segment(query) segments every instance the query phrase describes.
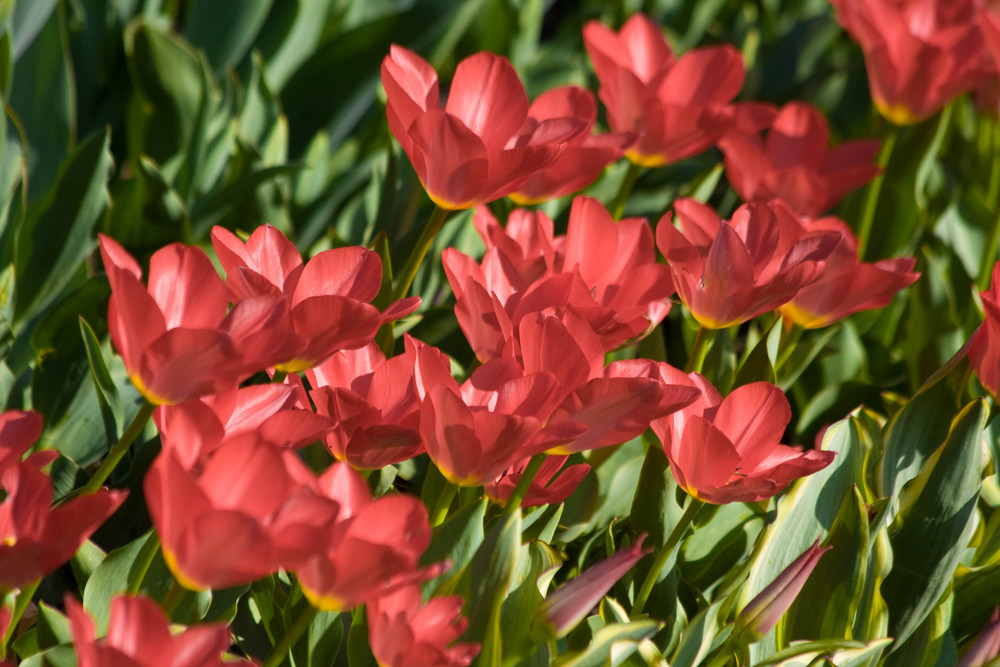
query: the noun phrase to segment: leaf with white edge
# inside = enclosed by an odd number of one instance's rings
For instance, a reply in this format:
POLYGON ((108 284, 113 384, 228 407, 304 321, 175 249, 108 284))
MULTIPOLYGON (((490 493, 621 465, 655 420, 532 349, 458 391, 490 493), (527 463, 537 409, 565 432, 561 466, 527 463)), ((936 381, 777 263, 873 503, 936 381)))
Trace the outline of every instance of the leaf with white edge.
POLYGON ((882 638, 865 644, 861 642, 849 641, 826 640, 796 644, 775 654, 762 662, 755 663, 756 667, 804 667, 817 664, 816 659, 824 659, 820 664, 831 664, 837 667, 860 667, 875 663, 892 640, 888 638, 882 638))
POLYGON ((591 644, 584 651, 562 656, 553 663, 554 667, 602 667, 619 665, 637 650, 640 642, 653 636, 661 626, 656 621, 645 620, 624 624, 606 625, 595 632, 591 644))

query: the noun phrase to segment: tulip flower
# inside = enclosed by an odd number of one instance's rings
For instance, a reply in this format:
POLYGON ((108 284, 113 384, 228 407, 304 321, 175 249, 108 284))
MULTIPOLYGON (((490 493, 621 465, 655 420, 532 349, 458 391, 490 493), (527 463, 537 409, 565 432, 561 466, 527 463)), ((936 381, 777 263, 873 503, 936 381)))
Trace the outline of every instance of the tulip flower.
POLYGON ((971 363, 981 384, 994 396, 1000 395, 1000 261, 993 266, 990 289, 979 293, 984 310, 984 321, 973 335, 969 343, 968 354, 971 363))
POLYGON ((410 459, 424 451, 419 432, 420 404, 413 381, 415 357, 411 342, 407 338, 407 353, 387 359, 373 342, 361 349, 337 352, 320 365, 306 372, 313 389, 310 393, 319 414, 335 419, 335 426, 325 437, 325 445, 335 457, 360 469, 376 469, 410 459))
POLYGON ((250 582, 270 574, 316 550, 320 539, 318 527, 332 521, 338 511, 338 504, 316 493, 314 476, 294 455, 262 440, 258 433, 252 431, 233 438, 215 451, 200 471, 186 471, 169 448, 162 451, 148 472, 144 483, 145 495, 151 517, 160 537, 165 561, 179 583, 192 590, 229 587, 250 582))
POLYGON ((245 299, 265 297, 283 297, 291 327, 284 345, 293 347, 275 367, 283 372, 299 372, 320 363, 336 350, 359 348, 370 342, 381 325, 412 313, 420 304, 419 296, 396 301, 382 314, 369 303, 379 293, 382 277, 381 261, 376 253, 361 247, 338 248, 321 252, 304 264, 294 245, 275 227, 265 225, 256 229, 245 244, 231 232, 221 227, 212 229, 213 246, 226 273, 226 288, 230 299, 237 305, 245 299))
POLYGON ((468 624, 467 619, 460 617, 464 600, 457 596, 431 598, 425 605, 421 606, 421 593, 419 585, 411 584, 374 598, 366 607, 369 629, 369 643, 378 664, 384 667, 407 667, 411 665, 426 667, 463 667, 471 663, 480 650, 479 644, 467 643, 448 646, 463 633, 468 624))
POLYGON ((969 90, 980 75, 983 42, 976 23, 974 0, 955 0, 948 2, 928 2, 924 0, 830 0, 836 11, 837 21, 860 45, 864 54, 871 94, 874 102, 884 117, 898 126, 917 123, 935 114, 949 101, 969 90))
POLYGON ((709 382, 699 375, 693 374, 693 381, 702 391, 702 397, 690 406, 652 424, 653 431, 660 439, 676 482, 691 496, 706 503, 754 502, 774 496, 794 480, 820 470, 831 463, 836 453, 816 450, 805 451, 779 443, 792 415, 788 402, 779 387, 765 382, 752 383, 738 387, 723 400, 709 382))
POLYGON ((303 400, 308 401, 301 389, 291 384, 254 385, 175 405, 161 405, 154 413, 154 421, 159 431, 164 448, 171 450, 184 468, 189 470, 233 438, 243 434, 256 431, 266 441, 282 447, 295 449, 319 440, 334 426, 329 417, 296 406, 303 400))
POLYGON ((394 44, 388 56, 383 60, 381 74, 387 97, 387 117, 390 129, 408 157, 429 196, 441 209, 450 210, 470 208, 516 192, 535 174, 556 160, 564 144, 588 129, 587 120, 575 116, 554 118, 540 116, 530 121, 528 100, 521 82, 509 61, 491 53, 478 53, 458 63, 446 106, 441 109, 437 75, 429 64, 416 54, 394 44))
POLYGON ((742 54, 730 45, 696 48, 678 57, 674 54, 659 25, 642 14, 634 14, 624 25, 618 34, 596 20, 586 24, 583 33, 584 42, 600 84, 599 97, 607 108, 608 122, 615 133, 635 132, 640 137, 625 154, 633 163, 643 166, 660 166, 693 156, 709 148, 724 135, 738 128, 748 132, 755 132, 767 125, 775 113, 769 106, 751 103, 732 104, 744 82, 746 67, 742 54))
POLYGON ((127 495, 126 491, 111 491, 104 489, 93 494, 77 497, 52 509, 53 493, 51 479, 40 469, 57 457, 57 452, 40 452, 29 457, 24 461, 9 464, 0 471, 0 488, 5 494, 0 502, 0 594, 32 583, 70 560, 84 542, 122 503, 127 495))
POLYGON ((557 638, 565 636, 581 621, 585 618, 612 586, 640 560, 646 555, 652 552, 652 548, 641 548, 647 534, 643 533, 632 546, 621 550, 611 557, 591 567, 546 597, 532 621, 531 629, 533 633, 548 638, 557 638))
POLYGON ((991 663, 1000 653, 1000 608, 995 608, 987 624, 976 638, 972 645, 964 655, 957 667, 983 667, 991 663))
POLYGON ((279 297, 261 297, 244 299, 229 312, 225 286, 205 253, 198 248, 172 244, 154 253, 150 262, 148 288, 142 285, 140 266, 119 244, 107 236, 100 235, 101 253, 112 291, 108 313, 109 334, 115 347, 121 355, 133 385, 153 404, 172 404, 232 389, 249 376, 286 356, 290 350, 284 309, 279 297))
POLYGON ((575 86, 562 86, 543 93, 530 105, 523 132, 532 130, 546 121, 565 118, 578 118, 587 124, 582 132, 565 143, 554 161, 530 177, 510 198, 519 205, 531 205, 565 196, 581 190, 595 181, 605 167, 621 158, 627 147, 635 141, 637 135, 629 133, 591 134, 597 118, 597 105, 593 94, 588 90, 575 86))
POLYGON ((0 472, 9 465, 19 461, 23 455, 35 442, 41 434, 43 426, 42 416, 38 413, 33 411, 10 410, 0 414, 0 472))
POLYGON ((769 130, 765 141, 756 134, 730 133, 718 144, 724 154, 727 178, 744 201, 763 201, 781 198, 800 216, 812 218, 833 207, 849 192, 871 181, 881 170, 871 163, 879 149, 879 141, 850 141, 828 150, 829 131, 825 118, 815 106, 802 102, 792 102, 782 107, 769 130))
POLYGON ((616 223, 598 200, 578 196, 572 203, 566 236, 552 236, 552 222, 541 212, 514 211, 505 232, 485 208, 476 211, 475 224, 488 249, 481 264, 454 249, 445 250, 441 259, 456 299, 456 318, 477 355, 483 361, 500 357, 506 344, 525 315, 552 308, 557 314, 571 308, 587 319, 606 352, 645 335, 666 316, 673 288, 668 268, 656 262, 652 232, 644 219, 626 219, 616 223))
POLYGON ((973 98, 977 109, 996 116, 1000 115, 1000 13, 998 9, 986 6, 979 9, 977 13, 977 21, 985 47, 986 56, 982 60, 981 72, 973 90, 973 98))
POLYGON ((821 558, 832 546, 820 548, 818 538, 811 547, 798 557, 779 574, 772 583, 767 586, 742 609, 737 617, 733 631, 734 637, 746 632, 751 637, 760 638, 769 633, 792 604, 821 558))
MULTIPOLYGON (((538 471, 530 483, 529 488, 520 505, 521 508, 561 503, 578 487, 591 468, 588 464, 574 464, 559 473, 569 456, 546 456, 538 471)), ((485 484, 485 492, 490 499, 501 506, 506 505, 530 460, 525 458, 509 468, 495 480, 485 484)))
POLYGON ((825 261, 822 273, 816 281, 800 289, 791 300, 779 308, 782 317, 806 329, 824 327, 854 313, 886 306, 896 293, 915 282, 921 274, 912 272, 916 258, 906 257, 866 263, 860 261, 857 242, 850 229, 842 220, 830 217, 811 222, 806 227, 813 230, 822 229, 841 232, 841 240, 825 261))
POLYGON ((65 605, 79 667, 214 667, 232 663, 220 657, 230 646, 229 630, 223 622, 189 627, 181 633, 173 633, 168 620, 156 602, 142 596, 115 595, 111 601, 107 635, 103 641, 97 640, 95 623, 76 599, 67 593, 65 605))
POLYGON ((366 481, 345 463, 336 463, 318 479, 318 495, 335 502, 338 509, 332 520, 318 521, 314 524, 318 546, 292 565, 304 594, 314 606, 324 610, 343 611, 368 602, 399 587, 440 574, 443 569, 441 565, 422 570, 418 568, 420 557, 431 542, 431 530, 426 509, 416 497, 396 494, 372 499, 366 481))
POLYGON ((781 201, 745 204, 733 214, 731 222, 722 222, 712 209, 692 199, 681 199, 673 204, 683 231, 670 224, 669 212, 659 223, 656 233, 657 245, 670 267, 679 296, 700 324, 708 329, 719 329, 741 323, 782 305, 792 299, 800 289, 818 279, 823 270, 823 261, 834 251, 841 237, 840 232, 819 230, 809 233, 798 216, 781 201))

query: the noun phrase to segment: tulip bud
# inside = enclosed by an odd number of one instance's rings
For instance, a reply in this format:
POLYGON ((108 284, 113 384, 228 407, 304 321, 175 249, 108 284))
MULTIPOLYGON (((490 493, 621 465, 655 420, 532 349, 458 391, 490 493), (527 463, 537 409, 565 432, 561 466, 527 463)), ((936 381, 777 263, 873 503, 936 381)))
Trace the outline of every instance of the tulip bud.
POLYGON ((970 648, 965 654, 958 667, 978 667, 989 663, 1000 654, 1000 606, 994 610, 987 625, 980 633, 970 648))
POLYGON ((776 579, 744 607, 736 620, 733 636, 738 636, 745 632, 751 633, 759 639, 771 631, 793 602, 822 556, 831 546, 820 548, 818 537, 814 544, 781 572, 776 579))

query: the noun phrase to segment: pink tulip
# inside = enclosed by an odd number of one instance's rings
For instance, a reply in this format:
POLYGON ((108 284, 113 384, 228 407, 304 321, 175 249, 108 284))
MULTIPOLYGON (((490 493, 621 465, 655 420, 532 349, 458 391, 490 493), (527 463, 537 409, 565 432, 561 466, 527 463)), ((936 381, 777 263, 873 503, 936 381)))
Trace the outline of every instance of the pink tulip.
POLYGON ((633 163, 645 166, 659 166, 693 156, 706 150, 724 135, 738 128, 744 131, 755 132, 768 124, 774 113, 769 106, 750 103, 732 104, 743 85, 746 69, 742 54, 730 45, 696 48, 678 57, 673 52, 660 26, 642 14, 634 14, 623 26, 619 34, 595 20, 587 24, 583 32, 585 46, 601 85, 599 95, 607 110, 609 124, 614 132, 635 132, 639 137, 626 154, 633 163))
POLYGON ((219 667, 233 662, 223 660, 220 655, 229 649, 230 635, 224 622, 190 627, 179 633, 172 632, 168 619, 156 603, 143 596, 131 597, 119 594, 112 599, 107 635, 103 640, 98 640, 94 622, 76 599, 67 593, 65 605, 79 667, 219 667))
POLYGON ((820 548, 818 538, 813 545, 791 563, 762 591, 742 609, 737 617, 733 632, 734 636, 746 631, 755 637, 762 637, 771 631, 794 601, 821 558, 832 546, 820 548))
POLYGON ((532 622, 532 631, 540 635, 555 638, 562 637, 569 633, 580 621, 584 619, 616 582, 647 554, 653 552, 652 548, 641 548, 647 534, 643 533, 632 546, 619 551, 611 557, 591 567, 562 586, 544 600, 532 622))
POLYGON ((990 288, 980 293, 984 311, 984 321, 973 335, 969 344, 968 355, 980 383, 994 396, 1000 395, 1000 261, 994 265, 991 278, 990 288))
POLYGON ((756 134, 730 134, 720 141, 719 146, 724 153, 727 178, 744 201, 763 201, 780 198, 784 200, 801 216, 813 218, 836 205, 846 193, 871 181, 881 170, 871 163, 879 149, 879 141, 850 141, 828 150, 829 131, 825 118, 815 106, 802 102, 792 102, 782 107, 770 128, 765 141, 756 134))
POLYGON ((738 387, 723 400, 707 380, 698 374, 692 374, 691 379, 702 391, 702 397, 690 406, 652 424, 653 431, 661 440, 675 481, 691 496, 708 503, 752 502, 772 497, 796 479, 822 469, 833 460, 836 453, 816 450, 805 451, 779 443, 791 416, 788 401, 778 387, 762 381, 738 387))
POLYGON ((679 199, 674 206, 682 231, 670 224, 669 213, 659 222, 656 233, 657 245, 670 266, 679 296, 698 322, 706 328, 719 329, 741 323, 787 303, 802 288, 818 279, 823 270, 823 261, 835 250, 842 233, 822 230, 808 231, 799 217, 782 201, 741 205, 729 222, 722 221, 712 209, 692 199, 679 199))
POLYGON ((976 638, 972 645, 964 655, 957 667, 985 667, 1000 654, 1000 608, 995 608, 987 624, 976 638))
POLYGON ((43 426, 42 416, 38 412, 30 411, 10 410, 0 414, 0 472, 9 465, 19 462, 22 456, 35 442, 41 434, 43 426))
POLYGON ((955 0, 947 2, 929 2, 925 0, 830 0, 837 11, 837 21, 860 45, 864 54, 872 98, 882 115, 897 126, 917 123, 933 115, 951 100, 969 90, 981 74, 982 38, 976 23, 974 0, 955 0))
POLYGON ((369 629, 369 642, 376 660, 382 667, 407 667, 411 665, 426 667, 462 667, 469 665, 480 649, 479 644, 467 643, 448 646, 463 633, 468 624, 467 619, 461 617, 463 599, 457 596, 432 598, 422 607, 420 586, 411 584, 374 598, 366 607, 369 629))
POLYGON ((59 455, 53 451, 36 453, 24 461, 7 464, 0 472, 0 489, 4 492, 0 507, 0 594, 33 583, 70 560, 84 542, 122 503, 127 495, 125 491, 100 490, 93 494, 78 497, 52 508, 53 494, 51 479, 40 469, 59 455))
POLYGON ((921 275, 911 271, 917 261, 911 257, 883 260, 872 263, 860 262, 857 242, 848 226, 840 219, 830 217, 807 223, 807 229, 838 231, 842 234, 841 240, 825 261, 822 273, 816 281, 800 289, 791 300, 778 309, 783 317, 805 328, 817 328, 826 326, 857 312, 885 307, 896 293, 914 283, 921 275))
POLYGON ((148 400, 157 404, 172 404, 232 389, 249 376, 281 359, 289 351, 287 317, 280 298, 271 296, 245 299, 229 312, 225 286, 205 253, 198 248, 172 244, 154 253, 150 262, 148 288, 142 285, 140 266, 119 244, 107 236, 100 235, 101 254, 112 290, 108 314, 109 331, 112 342, 122 357, 131 381, 148 400))
MULTIPOLYGON (((522 508, 561 503, 576 489, 591 469, 588 464, 575 464, 561 470, 569 456, 546 456, 531 483, 524 498, 520 505, 522 508)), ((506 505, 530 460, 526 458, 510 467, 495 480, 485 484, 485 492, 490 499, 501 506, 506 505)))
POLYGON ((286 336, 285 346, 293 348, 275 367, 286 372, 298 372, 318 364, 338 349, 355 349, 370 342, 381 325, 412 313, 420 304, 419 297, 411 297, 396 302, 382 313, 369 303, 379 293, 382 277, 381 261, 376 253, 361 247, 338 248, 321 252, 304 264, 294 245, 275 227, 265 225, 256 229, 245 244, 231 232, 221 227, 212 229, 213 246, 226 273, 226 290, 233 303, 263 297, 282 298, 286 307, 290 331, 286 336))
POLYGON ((423 452, 424 448, 419 433, 420 406, 413 380, 415 357, 411 341, 407 338, 407 352, 387 360, 374 342, 360 349, 338 352, 306 374, 314 388, 310 393, 319 413, 335 419, 336 425, 325 438, 325 445, 336 458, 360 469, 377 469, 407 460, 423 452))
POLYGON ((567 141, 554 161, 534 174, 509 197, 520 205, 531 205, 565 196, 581 190, 596 180, 606 166, 620 159, 637 137, 633 134, 591 134, 597 118, 597 105, 593 95, 589 90, 575 86, 562 86, 543 93, 530 106, 522 132, 530 131, 547 121, 566 118, 577 118, 586 123, 584 131, 567 141))
POLYGON ((464 209, 494 200, 520 190, 530 178, 555 160, 565 144, 588 129, 587 120, 575 116, 529 118, 528 100, 521 82, 509 61, 491 53, 478 53, 460 62, 451 85, 447 105, 441 109, 437 75, 429 64, 416 54, 394 44, 382 64, 382 81, 387 97, 387 117, 390 129, 408 157, 430 198, 442 209, 464 209))

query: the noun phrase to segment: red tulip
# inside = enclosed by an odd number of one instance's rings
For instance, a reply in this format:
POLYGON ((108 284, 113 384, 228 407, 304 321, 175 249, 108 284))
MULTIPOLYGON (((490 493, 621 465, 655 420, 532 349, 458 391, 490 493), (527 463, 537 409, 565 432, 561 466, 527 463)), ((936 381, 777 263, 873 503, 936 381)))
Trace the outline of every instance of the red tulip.
POLYGON ((421 593, 419 585, 411 584, 374 598, 366 607, 369 629, 369 642, 378 664, 384 667, 407 667, 411 665, 426 667, 462 667, 469 664, 479 652, 481 646, 471 643, 449 645, 465 631, 469 621, 461 617, 463 599, 457 596, 432 598, 421 607, 421 593))
POLYGON ((921 274, 911 272, 917 260, 911 257, 883 260, 872 263, 862 263, 859 258, 857 242, 848 226, 841 219, 829 217, 808 223, 807 228, 813 230, 822 229, 841 232, 841 241, 825 261, 822 273, 816 281, 800 289, 789 302, 779 308, 782 316, 804 328, 816 328, 826 326, 854 313, 886 306, 896 293, 915 282, 921 274))
POLYGON ((38 413, 33 411, 10 410, 0 414, 0 472, 9 465, 20 461, 22 456, 35 442, 41 434, 43 426, 42 416, 38 413))
POLYGON ((164 448, 171 450, 185 469, 190 469, 235 437, 250 432, 257 432, 266 441, 282 447, 298 448, 319 440, 333 427, 332 420, 311 410, 297 407, 302 401, 309 401, 301 389, 291 384, 254 385, 175 405, 160 405, 154 413, 154 420, 160 433, 164 448))
POLYGON ((764 382, 753 383, 739 387, 723 400, 707 380, 693 373, 692 380, 702 391, 702 397, 687 408, 652 424, 653 431, 661 440, 675 480, 691 496, 708 503, 753 502, 774 496, 794 480, 822 469, 833 460, 835 453, 817 450, 803 451, 779 443, 792 414, 787 400, 778 387, 764 382))
POLYGON ((523 86, 509 61, 491 53, 478 53, 458 63, 446 107, 441 109, 437 75, 429 64, 416 54, 394 44, 382 64, 382 81, 387 97, 387 116, 390 129, 407 155, 430 198, 440 207, 446 209, 465 209, 517 192, 535 173, 554 162, 565 143, 587 130, 587 122, 575 116, 529 120, 529 105, 523 86))
POLYGON ((361 349, 337 352, 320 365, 306 373, 313 388, 310 394, 319 413, 335 419, 336 425, 325 438, 325 445, 336 458, 361 469, 376 469, 410 459, 424 451, 419 432, 420 404, 413 381, 415 358, 411 340, 407 339, 407 353, 387 359, 373 342, 361 349))
POLYGON ((283 452, 251 432, 233 438, 213 453, 201 471, 186 471, 170 449, 165 449, 150 468, 144 486, 149 511, 161 540, 164 557, 176 579, 188 589, 223 588, 251 582, 274 572, 319 548, 321 537, 318 527, 332 521, 338 512, 338 504, 316 493, 314 475, 290 452, 283 452))
POLYGON ((108 314, 109 333, 134 385, 149 401, 159 404, 178 403, 202 396, 224 392, 237 386, 239 382, 283 357, 288 351, 286 317, 280 297, 260 297, 243 300, 227 314, 228 302, 225 287, 206 254, 198 248, 172 244, 156 252, 151 258, 148 289, 140 282, 141 270, 133 258, 116 242, 107 236, 100 235, 101 252, 112 290, 108 314))
POLYGON ((766 141, 756 134, 730 134, 720 141, 719 146, 724 153, 727 178, 745 202, 782 198, 801 216, 813 218, 836 205, 846 193, 871 181, 881 170, 871 163, 879 149, 879 141, 850 141, 828 150, 829 131, 825 118, 815 106, 802 102, 792 102, 782 107, 770 128, 766 141))
POLYGON ((345 463, 336 463, 318 479, 318 494, 336 504, 338 509, 332 520, 316 521, 314 532, 319 547, 306 554, 292 566, 304 593, 313 605, 324 610, 343 611, 368 602, 401 586, 441 573, 442 565, 423 570, 418 569, 420 557, 430 544, 431 530, 426 510, 416 497, 394 494, 372 499, 366 481, 345 463))
POLYGON ((976 25, 974 0, 954 0, 947 2, 929 2, 925 0, 830 0, 837 11, 837 21, 860 45, 864 54, 872 98, 883 116, 897 125, 917 123, 933 115, 952 99, 968 91, 981 75, 982 38, 976 25))
POLYGON ((669 312, 669 298, 673 291, 669 269, 656 262, 652 232, 644 219, 627 219, 616 223, 597 200, 578 196, 572 204, 566 236, 552 237, 552 222, 541 212, 514 211, 505 231, 485 209, 476 210, 475 223, 488 249, 481 264, 453 249, 446 249, 442 256, 445 271, 457 299, 455 316, 481 361, 498 357, 526 314, 551 309, 558 314, 570 308, 585 317, 606 352, 645 335, 669 312))
MULTIPOLYGON (((588 464, 574 464, 559 473, 569 456, 546 456, 531 483, 528 490, 520 506, 524 508, 543 505, 557 504, 565 500, 580 484, 591 468, 588 464)), ((490 499, 501 506, 506 505, 531 457, 522 460, 510 467, 496 479, 485 484, 485 492, 490 499)))
POLYGON ((107 635, 103 641, 98 641, 94 622, 77 600, 67 593, 65 605, 79 667, 219 667, 233 662, 220 658, 230 645, 229 629, 222 623, 193 626, 180 633, 173 632, 167 618, 156 603, 143 596, 131 597, 117 594, 111 601, 110 614, 107 635))
POLYGON ((596 180, 606 166, 620 159, 637 137, 633 134, 591 134, 597 118, 596 100, 590 91, 576 86, 562 86, 543 93, 530 105, 526 122, 521 132, 527 132, 547 121, 568 118, 577 118, 585 123, 585 129, 578 135, 566 142, 554 161, 533 175, 515 192, 509 196, 519 205, 531 205, 565 196, 581 190, 596 180))
POLYGON ((973 335, 968 348, 969 358, 980 382, 994 396, 1000 395, 1000 261, 994 265, 989 290, 983 291, 980 295, 984 310, 984 321, 973 335))
POLYGON ((987 6, 979 9, 977 13, 977 21, 985 47, 986 56, 981 59, 980 75, 973 90, 974 103, 977 109, 996 116, 1000 114, 1000 7, 993 7, 987 6))
POLYGON ((591 567, 546 597, 532 621, 532 631, 538 635, 554 638, 565 636, 581 621, 585 618, 612 586, 640 560, 647 554, 653 552, 652 548, 641 548, 647 534, 643 533, 632 546, 619 551, 611 557, 591 567))
POLYGON ((0 594, 33 583, 71 559, 83 543, 121 504, 127 495, 125 491, 100 490, 93 494, 77 497, 52 509, 53 494, 51 480, 40 468, 54 460, 57 452, 38 452, 24 461, 9 464, 0 471, 0 488, 4 493, 0 508, 0 594))
POLYGON ((738 635, 744 632, 750 633, 752 637, 762 637, 771 631, 794 601, 821 558, 832 546, 820 548, 818 538, 813 545, 791 563, 766 587, 741 610, 736 620, 733 634, 738 635))
POLYGON ((600 84, 599 96, 606 107, 610 126, 615 133, 636 132, 639 138, 626 154, 633 163, 645 166, 659 166, 693 156, 706 150, 725 134, 737 129, 754 132, 767 125, 775 112, 769 106, 751 103, 731 104, 743 85, 746 70, 743 57, 737 49, 728 45, 693 49, 679 57, 675 56, 659 25, 642 14, 634 14, 617 33, 595 20, 588 23, 583 32, 584 42, 600 84))
POLYGON ((304 265, 294 245, 275 227, 265 225, 256 229, 245 244, 231 232, 221 227, 212 229, 213 246, 226 273, 226 286, 229 297, 234 303, 261 297, 282 297, 287 308, 291 332, 287 332, 285 345, 294 349, 275 366, 281 371, 298 372, 320 363, 336 350, 359 348, 370 342, 381 325, 412 313, 420 304, 419 296, 394 302, 383 314, 369 303, 379 293, 382 276, 381 261, 376 253, 361 247, 345 247, 320 252, 304 265))
POLYGON ((799 290, 817 279, 823 270, 823 262, 834 250, 841 236, 839 232, 821 231, 809 232, 787 205, 780 201, 747 204, 740 207, 729 222, 723 222, 712 209, 692 199, 680 199, 674 205, 683 232, 670 224, 669 213, 660 222, 656 230, 657 245, 667 260, 680 298, 702 326, 713 329, 725 328, 743 322, 782 305, 792 299, 799 290))

